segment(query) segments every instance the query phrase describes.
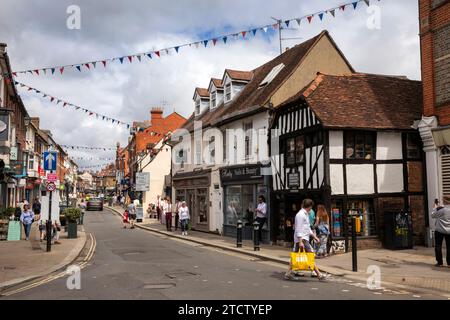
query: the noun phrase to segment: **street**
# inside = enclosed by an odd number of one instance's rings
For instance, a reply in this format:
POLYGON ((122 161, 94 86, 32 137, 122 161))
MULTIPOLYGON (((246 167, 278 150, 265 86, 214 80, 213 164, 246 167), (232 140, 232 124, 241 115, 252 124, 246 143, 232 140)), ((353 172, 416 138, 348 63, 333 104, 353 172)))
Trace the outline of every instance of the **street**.
POLYGON ((250 257, 227 252, 184 241, 177 240, 138 229, 122 229, 120 219, 106 208, 103 212, 86 212, 84 224, 86 231, 92 233, 95 237, 97 245, 94 255, 87 267, 81 270, 81 290, 69 290, 66 286, 67 277, 62 277, 51 282, 20 293, 5 297, 2 299, 116 299, 137 300, 148 299, 175 300, 243 299, 247 300, 262 299, 284 300, 319 299, 437 299, 437 296, 402 294, 382 291, 371 291, 362 284, 351 283, 332 278, 326 282, 321 282, 306 275, 301 281, 288 281, 283 279, 284 265, 256 260, 250 257))

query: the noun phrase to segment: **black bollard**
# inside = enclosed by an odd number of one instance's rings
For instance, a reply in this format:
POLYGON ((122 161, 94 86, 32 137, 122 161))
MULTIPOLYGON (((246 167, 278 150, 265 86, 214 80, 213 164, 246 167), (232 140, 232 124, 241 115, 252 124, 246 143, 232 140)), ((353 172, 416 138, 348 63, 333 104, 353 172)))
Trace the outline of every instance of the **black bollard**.
POLYGON ((357 272, 357 247, 356 228, 356 217, 352 217, 352 270, 353 272, 357 272))
POLYGON ((260 251, 259 234, 259 228, 260 226, 258 222, 256 220, 253 224, 254 228, 254 233, 253 237, 254 243, 254 251, 260 251))
POLYGON ((237 223, 237 228, 236 226, 237 234, 237 241, 236 246, 239 248, 243 247, 242 246, 242 240, 243 224, 241 220, 238 220, 237 223))

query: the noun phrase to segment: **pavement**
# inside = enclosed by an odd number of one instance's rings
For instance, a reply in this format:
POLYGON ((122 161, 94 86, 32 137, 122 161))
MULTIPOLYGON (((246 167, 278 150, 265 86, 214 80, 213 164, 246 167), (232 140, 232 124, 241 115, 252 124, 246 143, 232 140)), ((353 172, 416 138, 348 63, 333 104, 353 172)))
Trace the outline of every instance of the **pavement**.
POLYGON ((47 276, 70 265, 79 255, 86 243, 86 232, 78 230, 78 239, 67 239, 67 233, 62 230, 60 240, 61 244, 52 245, 51 252, 46 252, 46 242, 39 242, 39 232, 35 223, 33 224, 31 232, 31 241, 26 241, 23 239, 19 241, 0 241, 0 294, 4 291, 12 287, 43 277, 47 276))
MULTIPOLYGON (((450 268, 435 268, 434 248, 417 247, 410 250, 399 250, 375 249, 359 250, 357 255, 358 265, 358 272, 352 272, 352 257, 351 252, 333 255, 316 261, 321 271, 350 280, 366 283, 372 282, 374 272, 380 272, 380 286, 410 291, 442 294, 450 298, 450 268)), ((135 225, 139 228, 174 238, 182 239, 202 245, 216 248, 250 256, 255 258, 289 265, 289 249, 281 246, 261 244, 261 251, 254 251, 252 241, 243 241, 243 248, 236 248, 236 239, 215 234, 196 231, 190 231, 188 236, 181 236, 181 230, 167 232, 165 226, 155 219, 144 217, 143 222, 135 225)), ((124 210, 120 207, 107 207, 122 215, 124 210)))
MULTIPOLYGON (((369 290, 364 283, 342 279, 342 277, 331 277, 326 281, 320 281, 308 274, 294 281, 284 280, 283 275, 286 270, 286 264, 256 258, 248 255, 197 243, 189 240, 190 236, 181 239, 155 232, 150 232, 140 228, 132 229, 123 229, 121 221, 117 215, 107 208, 101 212, 86 212, 84 226, 89 234, 95 235, 96 245, 95 253, 79 274, 79 289, 67 286, 70 278, 64 276, 34 287, 1 297, 0 300, 58 299, 82 300, 86 299, 163 300, 180 300, 179 305, 184 306, 187 301, 196 300, 202 301, 219 299, 224 300, 321 300, 325 299, 340 300, 403 300, 448 299, 442 295, 424 294, 389 289, 369 290)), ((178 308, 169 307, 163 312, 167 316, 177 316, 178 308)))

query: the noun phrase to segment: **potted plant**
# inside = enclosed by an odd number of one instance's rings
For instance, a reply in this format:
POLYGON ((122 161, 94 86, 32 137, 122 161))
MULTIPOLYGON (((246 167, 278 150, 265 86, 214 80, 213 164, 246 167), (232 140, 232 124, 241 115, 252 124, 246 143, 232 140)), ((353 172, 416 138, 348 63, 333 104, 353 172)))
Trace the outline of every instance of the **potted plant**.
POLYGON ((68 237, 69 239, 73 238, 77 238, 77 220, 80 219, 81 215, 81 210, 78 208, 68 208, 63 211, 66 221, 68 228, 68 237))

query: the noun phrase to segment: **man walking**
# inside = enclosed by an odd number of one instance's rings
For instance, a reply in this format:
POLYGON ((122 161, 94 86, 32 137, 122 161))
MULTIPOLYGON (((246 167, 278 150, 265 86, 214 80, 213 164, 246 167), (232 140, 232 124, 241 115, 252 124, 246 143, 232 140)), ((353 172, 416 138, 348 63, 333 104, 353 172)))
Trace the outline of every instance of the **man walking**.
POLYGON ((259 228, 258 233, 260 243, 262 240, 262 229, 267 219, 267 207, 266 202, 264 196, 259 196, 258 199, 259 204, 258 205, 256 211, 256 220, 259 224, 259 228))
MULTIPOLYGON (((311 237, 318 242, 320 241, 315 234, 311 230, 309 218, 309 214, 314 204, 311 199, 305 199, 302 204, 302 208, 297 214, 295 218, 295 223, 294 244, 293 252, 297 252, 301 249, 305 252, 313 253, 314 251, 309 241, 311 237)), ((321 273, 315 264, 314 270, 319 280, 324 280, 325 276, 321 273)), ((287 272, 285 275, 285 279, 292 279, 292 268, 291 263, 287 272)))
POLYGON ((134 229, 134 226, 136 218, 136 207, 133 201, 132 200, 128 206, 129 218, 131 227, 129 228, 134 229))
POLYGON ((435 253, 437 262, 436 267, 443 267, 442 245, 444 240, 446 244, 446 259, 447 267, 450 267, 450 198, 444 198, 444 207, 440 206, 438 201, 436 199, 432 213, 432 218, 436 219, 435 224, 435 253))

